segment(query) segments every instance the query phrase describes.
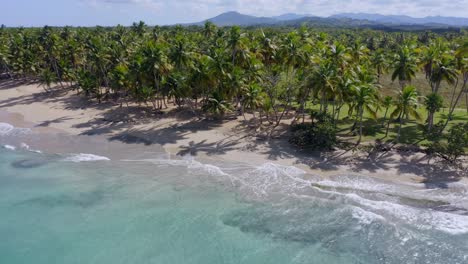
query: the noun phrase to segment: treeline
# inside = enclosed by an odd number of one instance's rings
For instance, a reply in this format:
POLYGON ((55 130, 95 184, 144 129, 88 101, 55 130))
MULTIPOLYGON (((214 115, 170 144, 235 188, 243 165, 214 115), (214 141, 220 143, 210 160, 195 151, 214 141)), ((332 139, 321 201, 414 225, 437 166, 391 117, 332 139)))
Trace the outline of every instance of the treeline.
POLYGON ((148 103, 157 109, 166 108, 168 103, 200 109, 219 117, 230 111, 249 112, 264 122, 271 123, 272 130, 287 116, 294 112, 293 123, 305 122, 311 108, 329 116, 328 121, 333 123, 340 119, 340 111, 345 105, 349 110, 348 116, 355 119, 353 127, 361 141, 364 115, 375 116, 382 108, 389 126, 392 121, 399 127, 396 142, 400 137, 401 127, 408 118, 423 119, 428 134, 442 134, 467 90, 468 74, 468 42, 466 32, 431 33, 387 32, 367 30, 330 30, 326 32, 304 26, 290 30, 270 28, 261 29, 219 28, 209 22, 200 28, 166 27, 148 27, 141 21, 131 27, 95 28, 57 28, 45 27, 40 29, 0 28, 0 73, 7 78, 28 77, 37 78, 46 91, 55 83, 63 87, 70 85, 85 95, 100 100, 114 100, 124 104, 129 102, 148 103), (387 74, 402 87, 395 97, 381 97, 381 77, 387 74), (419 71, 425 73, 430 94, 422 99, 411 82, 419 71), (441 124, 434 124, 434 115, 445 105, 448 109, 448 118, 441 124), (450 98, 441 98, 440 91, 443 81, 450 87, 450 98), (422 117, 416 109, 421 105, 427 109, 427 116, 422 117))

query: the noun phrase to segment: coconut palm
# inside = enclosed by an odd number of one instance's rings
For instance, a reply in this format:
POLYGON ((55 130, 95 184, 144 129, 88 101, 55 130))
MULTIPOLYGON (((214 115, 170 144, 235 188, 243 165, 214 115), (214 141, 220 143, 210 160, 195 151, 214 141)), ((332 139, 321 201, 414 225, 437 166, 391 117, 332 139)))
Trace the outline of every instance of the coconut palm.
POLYGON ((377 82, 380 83, 380 79, 382 74, 386 72, 388 65, 387 59, 383 50, 381 49, 377 49, 372 55, 371 59, 371 63, 375 70, 376 70, 377 76, 377 82))
POLYGON ((210 21, 207 21, 206 23, 205 21, 203 33, 204 37, 209 38, 213 37, 216 31, 216 25, 210 21))
POLYGON ((229 48, 231 53, 232 65, 235 66, 236 62, 236 58, 237 54, 242 47, 242 35, 241 30, 239 26, 233 26, 230 31, 229 38, 227 42, 229 48))
POLYGON ((183 70, 187 67, 190 67, 192 62, 192 54, 189 50, 189 45, 186 40, 183 36, 179 36, 171 46, 170 49, 168 57, 175 68, 179 70, 183 70))
POLYGON ((386 121, 387 123, 385 137, 389 136, 388 135, 388 134, 390 123, 391 118, 387 120, 387 117, 388 111, 393 104, 393 98, 390 96, 385 96, 381 103, 382 105, 385 109, 384 117, 383 118, 382 126, 383 128, 386 121))
POLYGON ((43 89, 47 92, 49 91, 52 85, 57 79, 55 73, 48 69, 43 69, 40 75, 39 82, 39 86, 43 87, 43 89))
POLYGON ((359 138, 357 144, 361 143, 363 128, 363 116, 365 111, 372 115, 373 118, 376 118, 376 109, 378 96, 377 95, 375 87, 370 83, 361 82, 353 86, 353 90, 354 96, 353 95, 354 102, 353 106, 356 110, 358 118, 359 126, 359 138))
POLYGON ((424 102, 426 109, 428 112, 427 124, 428 126, 427 128, 429 132, 430 132, 433 126, 433 124, 434 114, 440 110, 443 106, 443 99, 439 94, 432 92, 434 93, 432 93, 425 97, 425 101, 424 102))
POLYGON ((231 110, 231 107, 228 101, 224 99, 222 95, 217 92, 213 92, 207 99, 203 101, 203 105, 202 109, 206 112, 210 113, 216 118, 222 118, 225 114, 231 110))
MULTIPOLYGON (((435 112, 439 110, 442 106, 442 98, 438 95, 441 83, 444 81, 450 85, 454 85, 458 77, 458 73, 454 66, 455 61, 451 55, 447 54, 441 54, 432 57, 431 61, 426 64, 425 68, 426 72, 426 76, 431 86, 432 93, 429 98, 427 110, 428 110, 427 126, 428 132, 432 129, 435 112)), ((437 51, 442 51, 442 48, 438 48, 437 51)))
MULTIPOLYGON (((252 113, 255 119, 255 111, 262 106, 262 103, 263 99, 261 93, 261 87, 257 84, 252 84, 248 86, 247 86, 245 90, 243 95, 242 106, 244 109, 248 109, 252 110, 252 113)), ((245 116, 244 114, 244 118, 245 120, 245 116)))
MULTIPOLYGON (((148 84, 146 86, 150 85, 153 89, 153 95, 162 95, 163 90, 162 85, 166 78, 169 74, 173 66, 168 62, 168 59, 164 50, 164 45, 155 43, 153 41, 149 41, 144 44, 141 50, 143 60, 141 65, 142 69, 145 74, 145 79, 148 84)), ((162 108, 162 103, 166 104, 165 103, 164 94, 161 102, 158 97, 157 99, 158 108, 162 108)))
POLYGON ((452 118, 455 110, 464 92, 466 95, 466 99, 467 111, 468 113, 468 92, 467 88, 468 78, 468 41, 465 40, 464 44, 459 47, 456 52, 456 65, 458 71, 462 77, 460 88, 457 96, 456 91, 459 81, 456 82, 456 85, 453 85, 450 107, 449 108, 449 113, 447 119, 441 132, 447 127, 448 123, 452 118))
POLYGON ((402 88, 403 89, 407 84, 411 82, 418 68, 417 63, 417 58, 415 52, 413 48, 407 45, 404 45, 399 48, 398 52, 395 57, 395 62, 393 66, 392 81, 398 79, 402 88))
POLYGON ((389 117, 393 119, 398 118, 399 122, 398 132, 397 135, 396 142, 400 142, 401 133, 401 129, 404 122, 406 118, 413 117, 418 120, 422 119, 417 110, 419 105, 418 98, 418 94, 414 86, 405 86, 399 93, 397 98, 395 102, 395 109, 389 117))

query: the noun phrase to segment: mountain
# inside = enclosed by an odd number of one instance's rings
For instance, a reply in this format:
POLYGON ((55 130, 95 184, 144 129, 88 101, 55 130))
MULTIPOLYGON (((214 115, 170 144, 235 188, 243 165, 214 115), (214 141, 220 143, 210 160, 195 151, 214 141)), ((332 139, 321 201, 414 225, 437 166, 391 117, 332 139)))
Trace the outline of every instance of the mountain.
POLYGON ((288 21, 300 19, 305 17, 308 15, 303 15, 291 13, 281 15, 272 17, 258 17, 249 15, 245 15, 234 11, 224 13, 212 18, 199 22, 190 25, 203 25, 205 22, 210 21, 218 26, 228 26, 237 25, 241 26, 264 25, 269 25, 276 24, 280 23, 284 21, 288 21))
POLYGON ((298 26, 302 24, 306 24, 310 26, 325 27, 362 28, 368 28, 386 30, 425 30, 440 29, 444 30, 455 27, 468 27, 468 18, 446 17, 435 17, 415 18, 407 16, 371 14, 363 13, 344 13, 335 15, 328 17, 322 17, 303 15, 290 13, 272 17, 258 17, 249 15, 245 15, 238 12, 227 12, 206 20, 197 23, 185 24, 188 26, 192 25, 201 26, 209 20, 218 26, 231 26, 235 25, 244 26, 298 26))
POLYGON ((405 25, 423 25, 436 24, 461 27, 459 26, 468 26, 468 18, 452 17, 432 16, 421 18, 416 18, 408 16, 390 15, 371 14, 365 13, 342 13, 330 17, 333 18, 347 18, 359 20, 366 20, 370 21, 384 24, 405 25))
POLYGON ((195 23, 192 25, 203 25, 205 22, 210 21, 218 26, 231 26, 233 25, 246 26, 264 24, 274 24, 280 21, 274 18, 264 17, 259 17, 241 14, 242 13, 231 11, 233 12, 227 12, 212 18, 206 20, 201 22, 195 23))
POLYGON ((299 19, 306 17, 308 17, 308 15, 303 15, 292 13, 287 13, 282 15, 271 17, 277 20, 284 21, 294 20, 299 19))

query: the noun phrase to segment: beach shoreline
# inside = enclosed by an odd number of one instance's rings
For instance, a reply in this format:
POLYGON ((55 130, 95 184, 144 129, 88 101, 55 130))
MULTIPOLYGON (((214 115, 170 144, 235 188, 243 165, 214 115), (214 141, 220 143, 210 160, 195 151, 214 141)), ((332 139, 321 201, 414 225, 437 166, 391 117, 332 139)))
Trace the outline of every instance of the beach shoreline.
POLYGON ((129 105, 109 102, 99 103, 90 101, 70 90, 55 89, 46 94, 37 84, 18 81, 1 81, 0 86, 0 121, 19 127, 28 127, 39 133, 52 134, 65 134, 87 138, 91 146, 94 140, 102 140, 114 145, 113 151, 131 148, 136 152, 140 151, 165 150, 171 157, 190 156, 200 160, 215 159, 249 164, 255 166, 270 162, 281 165, 297 167, 313 175, 327 176, 356 174, 405 183, 425 183, 429 184, 458 181, 467 182, 465 171, 440 163, 422 153, 412 152, 401 153, 396 151, 368 153, 339 150, 332 152, 305 152, 290 146, 285 136, 268 140, 258 137, 254 127, 241 116, 220 121, 216 121, 200 118, 187 110, 183 111, 171 108, 162 112, 156 111, 149 106, 133 104, 129 105))

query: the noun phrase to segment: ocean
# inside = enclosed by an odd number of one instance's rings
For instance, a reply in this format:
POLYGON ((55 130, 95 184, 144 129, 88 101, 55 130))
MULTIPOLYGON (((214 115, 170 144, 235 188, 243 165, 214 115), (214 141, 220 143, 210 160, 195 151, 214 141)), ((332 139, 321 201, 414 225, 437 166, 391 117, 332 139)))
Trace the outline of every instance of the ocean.
POLYGON ((252 165, 231 162, 213 157, 209 159, 188 156, 176 157, 169 155, 160 147, 143 148, 132 145, 114 145, 102 139, 61 135, 48 136, 0 122, 0 263, 10 264, 91 263, 198 263, 209 264, 232 263, 258 264, 293 263, 468 263, 468 186, 455 182, 442 185, 403 184, 366 177, 353 173, 328 177, 308 174, 300 169, 271 163, 252 165))

